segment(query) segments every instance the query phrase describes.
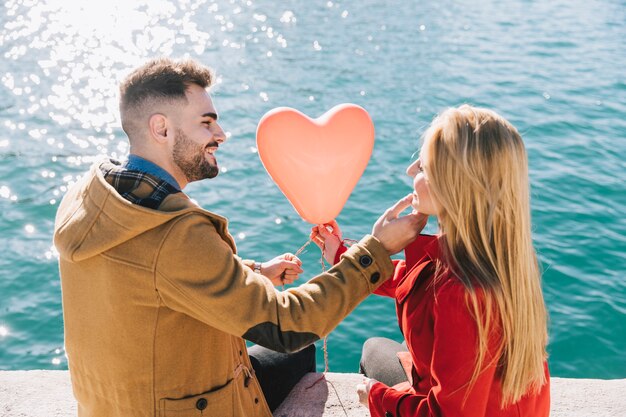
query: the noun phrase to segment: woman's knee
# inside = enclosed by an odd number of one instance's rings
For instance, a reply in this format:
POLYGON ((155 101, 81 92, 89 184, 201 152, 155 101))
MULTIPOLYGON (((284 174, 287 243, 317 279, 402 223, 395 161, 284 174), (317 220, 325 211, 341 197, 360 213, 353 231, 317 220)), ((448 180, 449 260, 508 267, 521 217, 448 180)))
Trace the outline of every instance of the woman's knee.
POLYGON ((406 376, 397 356, 398 352, 407 351, 406 347, 399 343, 387 338, 379 337, 375 337, 367 340, 363 346, 360 364, 360 372, 369 377, 376 379, 389 385, 394 385, 399 382, 406 380, 406 376))

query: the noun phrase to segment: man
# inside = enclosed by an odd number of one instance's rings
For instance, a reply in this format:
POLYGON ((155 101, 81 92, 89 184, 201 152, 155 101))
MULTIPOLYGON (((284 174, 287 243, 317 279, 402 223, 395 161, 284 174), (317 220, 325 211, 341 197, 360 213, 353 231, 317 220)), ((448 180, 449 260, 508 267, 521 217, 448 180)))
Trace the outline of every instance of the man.
MULTIPOLYGON (((271 411, 247 352, 245 339, 279 352, 297 352, 327 334, 393 272, 390 256, 408 244, 406 228, 418 230, 416 215, 397 216, 408 205, 406 199, 385 213, 374 227, 373 236, 367 236, 350 248, 336 267, 298 287, 280 293, 271 285, 283 276, 291 282, 301 272, 299 259, 285 255, 263 265, 237 257, 234 241, 228 231, 225 218, 196 206, 181 190, 190 182, 215 177, 219 171, 215 153, 226 140, 208 91, 213 79, 211 71, 192 61, 154 60, 133 71, 121 85, 120 111, 123 128, 131 144, 129 161, 124 165, 108 160, 99 162, 66 194, 58 210, 55 228, 55 244, 59 251, 65 327, 65 343, 79 416, 271 416, 271 411)), ((329 233, 322 226, 318 233, 329 233)))

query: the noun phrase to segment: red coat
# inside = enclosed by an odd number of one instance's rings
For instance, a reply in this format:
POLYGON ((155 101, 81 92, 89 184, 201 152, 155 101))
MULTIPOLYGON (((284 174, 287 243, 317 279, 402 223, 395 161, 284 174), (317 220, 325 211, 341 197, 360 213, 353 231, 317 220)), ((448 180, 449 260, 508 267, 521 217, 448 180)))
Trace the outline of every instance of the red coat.
MULTIPOLYGON (((395 261, 396 266, 394 276, 377 289, 376 294, 395 298, 399 324, 412 359, 412 383, 406 382, 390 388, 379 381, 372 386, 369 396, 369 406, 372 417, 394 416, 437 417, 548 417, 550 408, 549 383, 545 384, 538 394, 528 394, 515 404, 501 409, 501 382, 497 374, 495 365, 488 366, 468 392, 467 384, 473 372, 476 358, 477 332, 475 321, 466 306, 465 297, 466 290, 462 283, 450 274, 445 274, 433 283, 435 261, 440 257, 439 242, 436 237, 423 235, 405 249, 406 261, 395 261)), ((484 364, 498 361, 490 361, 497 353, 499 331, 494 328, 490 333, 490 343, 484 364)), ((547 362, 545 366, 547 379, 549 380, 547 362)))

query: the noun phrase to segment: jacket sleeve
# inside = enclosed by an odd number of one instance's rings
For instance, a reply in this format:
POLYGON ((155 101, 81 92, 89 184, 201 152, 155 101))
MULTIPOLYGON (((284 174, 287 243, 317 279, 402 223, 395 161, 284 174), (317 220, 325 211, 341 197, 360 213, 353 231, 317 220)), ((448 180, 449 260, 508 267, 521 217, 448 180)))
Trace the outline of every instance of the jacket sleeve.
MULTIPOLYGON (((426 395, 418 395, 408 391, 400 391, 378 382, 371 387, 369 398, 369 405, 372 417, 395 416, 410 417, 486 417, 487 404, 490 393, 496 386, 496 361, 493 354, 498 341, 491 337, 482 372, 472 387, 468 386, 475 366, 477 346, 477 326, 470 312, 466 306, 465 289, 459 284, 452 285, 447 281, 437 293, 434 315, 434 343, 431 363, 432 387, 426 395)), ((420 340, 412 340, 412 344, 419 344, 420 340)))
POLYGON ((193 214, 181 218, 172 228, 162 244, 155 267, 155 285, 162 302, 170 308, 188 315, 224 332, 242 337, 255 343, 280 352, 290 352, 299 350, 326 335, 365 298, 379 286, 391 274, 393 266, 385 248, 372 236, 367 236, 348 250, 339 264, 299 286, 281 292, 276 290, 269 280, 244 266, 231 247, 220 236, 211 222, 203 216, 193 214))
POLYGON ((243 265, 253 270, 254 269, 254 265, 256 261, 252 259, 243 259, 236 255, 234 255, 236 259, 240 261, 243 265))
MULTIPOLYGON (((406 272, 406 262, 403 260, 392 260, 393 266, 393 274, 391 278, 392 279, 388 279, 374 291, 374 293, 381 296, 385 296, 393 298, 395 297, 395 290, 399 282, 406 272)), ((340 262, 342 255, 349 249, 342 244, 338 249, 335 258, 334 263, 336 264, 340 262)))

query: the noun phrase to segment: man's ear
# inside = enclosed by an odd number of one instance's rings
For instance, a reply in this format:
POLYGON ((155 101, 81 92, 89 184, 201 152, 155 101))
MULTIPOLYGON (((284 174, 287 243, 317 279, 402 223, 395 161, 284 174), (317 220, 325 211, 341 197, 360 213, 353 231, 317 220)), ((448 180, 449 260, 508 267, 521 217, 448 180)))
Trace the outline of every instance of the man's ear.
POLYGON ((167 134, 167 118, 164 114, 157 113, 150 116, 149 121, 149 128, 150 136, 160 144, 166 144, 168 139, 167 134))

